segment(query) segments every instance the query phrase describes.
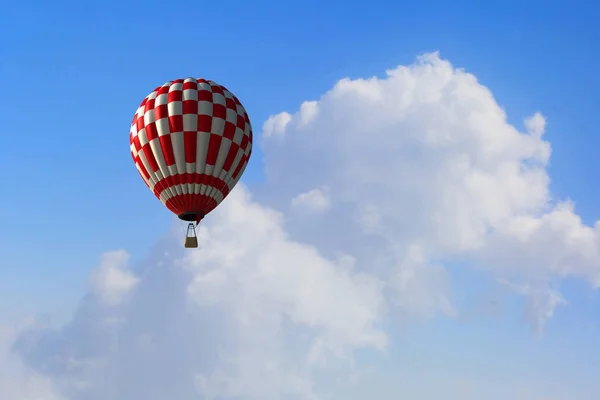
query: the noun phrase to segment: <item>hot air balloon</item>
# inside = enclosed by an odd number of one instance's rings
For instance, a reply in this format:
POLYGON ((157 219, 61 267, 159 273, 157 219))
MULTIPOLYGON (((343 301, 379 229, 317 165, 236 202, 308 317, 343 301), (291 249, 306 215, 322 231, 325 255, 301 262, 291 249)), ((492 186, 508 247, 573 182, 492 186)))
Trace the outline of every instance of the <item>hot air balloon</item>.
POLYGON ((195 226, 224 200, 240 179, 249 161, 252 150, 252 128, 247 112, 236 96, 224 87, 210 80, 187 78, 167 82, 150 93, 142 102, 134 116, 130 131, 130 146, 132 158, 144 182, 160 201, 181 220, 189 222, 184 246, 190 248, 198 247, 195 226))

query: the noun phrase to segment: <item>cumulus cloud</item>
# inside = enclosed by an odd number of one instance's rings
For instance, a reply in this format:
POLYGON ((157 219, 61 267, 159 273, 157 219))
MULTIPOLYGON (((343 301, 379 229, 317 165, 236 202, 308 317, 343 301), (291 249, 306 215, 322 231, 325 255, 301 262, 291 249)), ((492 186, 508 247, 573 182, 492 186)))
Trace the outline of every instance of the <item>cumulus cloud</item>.
MULTIPOLYGON (((80 308, 73 321, 58 332, 34 327, 21 335, 15 347, 25 360, 57 382, 69 399, 129 398, 137 394, 149 399, 163 399, 176 393, 179 398, 197 398, 201 393, 207 398, 279 399, 284 395, 315 398, 309 366, 324 367, 333 359, 349 359, 354 348, 384 349, 388 339, 380 324, 387 308, 382 293, 383 281, 354 269, 350 258, 327 259, 314 246, 292 241, 284 231, 282 214, 253 202, 246 188, 241 185, 215 213, 213 219, 199 229, 200 251, 182 252, 174 235, 166 239, 168 251, 158 249, 139 274, 144 276, 128 302, 115 309, 115 303, 105 303, 106 290, 92 292, 80 308), (295 327, 303 327, 300 335, 295 327)), ((100 272, 116 266, 127 258, 125 254, 118 252, 105 254, 100 272)))
MULTIPOLYGON (((546 167, 551 153, 550 144, 544 140, 545 117, 538 113, 525 119, 523 132, 510 124, 491 92, 474 77, 433 53, 421 56, 414 64, 388 70, 384 78, 342 79, 318 99, 302 103, 298 111, 276 114, 264 123, 262 143, 267 180, 258 191, 239 185, 199 230, 200 249, 186 252, 172 231, 161 241, 150 257, 129 271, 126 252, 109 253, 91 277, 91 290, 68 325, 55 330, 34 325, 15 340, 14 348, 29 368, 51 380, 69 400, 132 399, 323 399, 346 393, 343 398, 366 398, 360 391, 347 393, 342 390, 372 370, 357 362, 357 353, 385 354, 397 328, 417 319, 459 316, 448 265, 476 268, 505 283, 505 287, 531 299, 527 315, 539 330, 563 299, 550 282, 573 275, 598 286, 600 266, 598 227, 585 226, 569 202, 551 202, 546 167), (319 218, 296 217, 298 209, 319 213, 319 218)), ((396 392, 378 398, 397 398, 396 392)))
POLYGON ((290 227, 291 232, 306 240, 315 235, 324 249, 333 241, 336 248, 352 249, 355 256, 372 251, 373 247, 365 242, 367 236, 379 243, 378 254, 388 259, 388 264, 400 264, 410 249, 418 248, 424 260, 452 260, 487 270, 500 277, 539 281, 578 276, 597 286, 600 262, 597 226, 585 226, 569 201, 552 203, 546 167, 551 153, 550 143, 544 140, 546 118, 538 112, 524 120, 524 133, 508 123, 503 109, 498 105, 489 89, 479 83, 474 75, 453 67, 436 53, 420 56, 415 64, 388 70, 384 78, 342 79, 311 106, 310 119, 302 108, 294 114, 284 113, 272 117, 265 125, 267 129, 277 121, 277 138, 266 136, 263 146, 269 183, 278 191, 265 193, 280 206, 300 188, 327 185, 335 196, 331 204, 332 211, 307 227, 300 224, 290 227))

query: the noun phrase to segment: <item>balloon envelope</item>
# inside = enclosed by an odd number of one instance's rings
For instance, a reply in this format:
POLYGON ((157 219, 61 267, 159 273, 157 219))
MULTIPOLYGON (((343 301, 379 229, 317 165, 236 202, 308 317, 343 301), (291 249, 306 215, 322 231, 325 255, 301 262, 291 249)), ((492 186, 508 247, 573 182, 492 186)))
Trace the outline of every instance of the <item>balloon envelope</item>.
POLYGON ((142 102, 134 116, 130 131, 130 147, 133 160, 146 185, 165 206, 182 220, 198 222, 218 205, 229 193, 241 178, 252 152, 252 127, 246 110, 235 96, 224 87, 210 80, 187 78, 168 82, 152 91, 142 102))

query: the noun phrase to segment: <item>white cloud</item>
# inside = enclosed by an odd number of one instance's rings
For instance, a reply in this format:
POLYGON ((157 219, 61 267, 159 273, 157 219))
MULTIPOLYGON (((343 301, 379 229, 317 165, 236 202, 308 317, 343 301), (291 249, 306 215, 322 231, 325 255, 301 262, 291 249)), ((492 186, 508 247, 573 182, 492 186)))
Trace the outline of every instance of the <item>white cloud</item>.
POLYGON ((560 293, 554 289, 542 284, 535 285, 527 284, 515 284, 502 278, 499 282, 514 291, 528 297, 528 302, 525 315, 527 319, 538 333, 542 333, 548 320, 552 317, 557 307, 563 305, 567 305, 566 301, 560 293))
MULTIPOLYGON (((243 395, 245 399, 278 399, 284 394, 316 399, 310 373, 311 366, 324 368, 337 359, 350 359, 353 350, 360 348, 385 349, 387 336, 380 326, 386 310, 385 300, 381 291, 383 283, 373 276, 355 270, 349 257, 328 260, 313 246, 290 240, 283 228, 283 219, 281 214, 252 201, 246 189, 241 185, 199 230, 200 250, 184 253, 175 235, 168 239, 169 252, 158 249, 139 276, 144 276, 129 301, 118 308, 105 306, 106 290, 95 291, 82 306, 72 322, 57 333, 34 328, 21 336, 16 347, 25 360, 38 367, 42 366, 70 399, 99 399, 119 393, 124 398, 138 394, 149 400, 162 399, 170 394, 168 381, 178 380, 177 398, 196 398, 198 389, 206 395, 233 397, 243 395), (35 346, 41 336, 51 346, 35 346), (264 385, 265 376, 272 384, 264 385)), ((127 257, 122 253, 109 253, 103 260, 102 270, 124 264, 127 257)))
POLYGON ((311 213, 321 213, 330 209, 331 205, 331 200, 328 186, 324 186, 324 187, 313 189, 307 192, 302 193, 298 195, 291 200, 291 207, 299 209, 303 209, 311 213))
POLYGON ((275 117, 271 117, 265 124, 263 128, 263 136, 268 137, 272 136, 276 136, 280 134, 284 131, 287 124, 288 124, 292 117, 289 113, 284 113, 279 114, 275 117))
MULTIPOLYGON (((551 203, 546 168, 551 153, 549 143, 544 140, 545 118, 539 113, 525 120, 525 133, 510 125, 490 91, 470 75, 432 53, 420 57, 415 64, 389 70, 384 78, 343 79, 316 101, 304 102, 298 112, 277 114, 264 123, 263 138, 267 183, 252 196, 242 185, 204 222, 199 232, 200 250, 184 253, 179 238, 170 233, 136 272, 126 271, 127 253, 111 253, 92 276, 90 295, 83 301, 72 322, 58 331, 33 328, 19 336, 14 348, 31 367, 51 378, 70 400, 195 398, 302 399, 334 398, 359 376, 381 370, 361 364, 357 353, 385 354, 393 338, 391 326, 402 328, 410 320, 459 314, 447 264, 475 267, 509 283, 511 289, 530 297, 530 318, 539 329, 562 301, 559 292, 547 290, 550 281, 573 275, 598 285, 600 265, 598 228, 583 225, 570 203, 551 203), (320 212, 319 218, 297 218, 288 210, 301 207, 320 212)), ((365 387, 343 398, 363 399, 365 387)), ((396 398, 402 394, 389 392, 377 398, 396 398)))
MULTIPOLYGON (((294 196, 296 188, 327 184, 335 197, 329 214, 312 223, 311 228, 290 226, 291 231, 306 240, 315 235, 324 249, 335 235, 335 247, 358 256, 371 246, 362 245, 366 234, 379 242, 379 255, 388 253, 388 265, 400 264, 410 249, 419 248, 424 260, 461 260, 503 277, 516 277, 526 281, 578 276, 597 284, 600 271, 599 235, 595 227, 585 226, 569 203, 551 203, 546 167, 551 152, 549 143, 543 139, 546 120, 539 112, 525 120, 526 132, 521 132, 507 122, 505 114, 488 89, 480 84, 473 75, 453 68, 449 62, 432 53, 420 57, 415 65, 398 67, 388 71, 386 78, 342 79, 314 105, 320 112, 307 123, 300 124, 302 111, 293 115, 280 125, 278 140, 267 137, 263 146, 270 186, 278 190, 266 194, 277 201, 294 196), (292 174, 301 169, 303 174, 292 174)), ((284 116, 276 115, 271 120, 280 120, 284 116)))
POLYGON ((393 276, 390 282, 396 292, 391 300, 394 305, 407 313, 423 316, 434 316, 437 311, 449 316, 455 316, 457 312, 451 302, 450 280, 446 271, 442 266, 433 264, 425 259, 422 248, 413 246, 407 249, 405 257, 393 272, 393 276))
POLYGON ((67 400, 61 396, 50 378, 34 371, 27 367, 17 355, 11 352, 11 345, 18 331, 15 327, 0 326, 0 399, 5 400, 19 399, 20 400, 67 400))
POLYGON ((221 206, 214 218, 221 223, 204 226, 200 230, 201 251, 190 253, 182 263, 195 274, 189 289, 190 296, 201 304, 224 302, 228 308, 228 312, 240 322, 251 325, 254 321, 287 318, 294 323, 316 329, 321 332, 317 340, 319 347, 343 356, 345 347, 373 346, 382 349, 386 341, 385 334, 375 327, 385 307, 381 290, 383 283, 370 275, 354 271, 351 261, 346 258, 331 260, 323 257, 315 247, 289 240, 282 226, 282 216, 250 201, 248 193, 243 189, 234 192, 232 199, 221 206))
POLYGON ((539 113, 535 113, 534 115, 530 117, 525 120, 525 126, 529 134, 533 136, 538 138, 542 136, 545 130, 546 125, 546 121, 544 117, 539 113))
POLYGON ((102 256, 101 264, 97 270, 93 271, 90 277, 90 291, 100 298, 108 305, 114 306, 120 304, 135 286, 139 280, 131 272, 126 269, 129 259, 129 254, 125 251, 121 250, 107 253, 102 256))

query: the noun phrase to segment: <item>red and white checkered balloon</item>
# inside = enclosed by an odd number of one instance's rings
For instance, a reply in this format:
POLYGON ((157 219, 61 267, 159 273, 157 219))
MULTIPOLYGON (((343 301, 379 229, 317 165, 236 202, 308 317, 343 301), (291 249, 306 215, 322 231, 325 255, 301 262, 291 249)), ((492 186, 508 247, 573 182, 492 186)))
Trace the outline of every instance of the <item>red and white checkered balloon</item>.
POLYGON ((210 80, 188 78, 168 82, 157 88, 143 100, 133 119, 130 132, 130 145, 132 157, 139 172, 146 184, 159 200, 182 220, 198 222, 221 202, 239 181, 246 167, 252 152, 252 128, 246 110, 235 96, 224 87, 210 80))

